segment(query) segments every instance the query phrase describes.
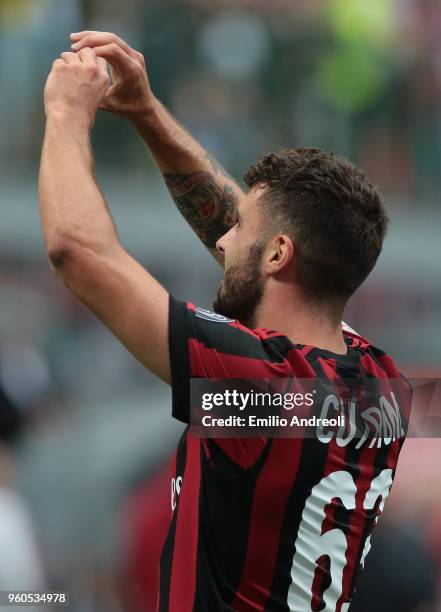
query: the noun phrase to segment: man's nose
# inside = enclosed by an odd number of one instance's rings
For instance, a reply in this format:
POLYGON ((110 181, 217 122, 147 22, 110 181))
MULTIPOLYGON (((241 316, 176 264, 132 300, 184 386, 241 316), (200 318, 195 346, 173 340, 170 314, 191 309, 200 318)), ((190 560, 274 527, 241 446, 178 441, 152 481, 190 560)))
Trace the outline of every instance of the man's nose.
POLYGON ((223 258, 225 254, 225 250, 223 244, 223 236, 217 240, 216 243, 216 250, 220 253, 223 258))

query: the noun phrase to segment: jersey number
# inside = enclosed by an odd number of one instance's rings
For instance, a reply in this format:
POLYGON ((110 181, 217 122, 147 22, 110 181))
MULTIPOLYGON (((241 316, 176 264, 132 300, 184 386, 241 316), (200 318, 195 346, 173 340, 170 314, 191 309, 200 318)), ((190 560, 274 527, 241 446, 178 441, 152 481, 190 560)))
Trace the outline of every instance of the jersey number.
MULTIPOLYGON (((326 517, 325 508, 335 498, 339 498, 347 510, 355 510, 357 489, 352 475, 346 471, 336 471, 323 478, 312 490, 306 502, 295 545, 295 553, 291 573, 292 582, 288 594, 289 609, 293 612, 304 612, 312 609, 312 590, 317 559, 326 554, 329 558, 330 566, 331 584, 323 593, 324 608, 321 612, 334 612, 343 588, 343 574, 346 563, 346 555, 348 544, 345 533, 337 528, 321 533, 323 523, 326 517)), ((373 480, 362 505, 365 510, 372 510, 380 497, 381 499, 378 510, 381 514, 392 484, 392 469, 385 469, 373 480)), ((365 542, 361 560, 362 565, 370 548, 370 535, 365 542)), ((346 612, 350 604, 343 604, 341 611, 346 612)))

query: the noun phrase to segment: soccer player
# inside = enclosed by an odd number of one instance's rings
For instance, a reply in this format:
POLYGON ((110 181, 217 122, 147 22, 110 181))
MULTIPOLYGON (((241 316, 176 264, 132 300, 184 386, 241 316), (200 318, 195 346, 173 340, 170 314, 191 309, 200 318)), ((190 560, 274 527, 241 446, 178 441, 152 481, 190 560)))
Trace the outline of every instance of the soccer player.
MULTIPOLYGON (((286 150, 264 156, 244 176, 250 191, 244 193, 152 95, 142 55, 111 33, 83 32, 72 35, 73 49, 55 61, 45 87, 46 128, 40 172, 40 205, 45 244, 52 268, 65 284, 124 344, 142 364, 172 386, 172 416, 189 424, 190 378, 260 378, 356 380, 362 389, 370 382, 401 377, 391 357, 340 323, 345 304, 375 266, 386 233, 387 219, 379 194, 362 172, 343 159, 311 147, 286 150), (125 251, 93 174, 90 133, 98 107, 123 115, 134 123, 152 153, 182 214, 226 272, 214 304, 215 314, 177 300, 125 251), (111 84, 104 59, 112 65, 113 80, 111 84)), ((159 610, 176 612, 348 610, 358 573, 370 548, 370 536, 390 491, 405 430, 404 416, 400 436, 348 441, 331 435, 319 438, 199 438, 188 425, 180 441, 172 468, 169 530, 161 556, 159 610)), ((384 411, 371 406, 370 419, 384 418, 384 411)))

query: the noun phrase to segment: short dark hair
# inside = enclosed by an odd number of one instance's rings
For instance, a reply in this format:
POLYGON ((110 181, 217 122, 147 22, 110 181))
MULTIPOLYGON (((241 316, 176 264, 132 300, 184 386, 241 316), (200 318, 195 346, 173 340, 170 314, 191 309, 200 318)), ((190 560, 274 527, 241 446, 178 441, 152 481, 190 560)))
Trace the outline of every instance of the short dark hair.
POLYGON ((325 303, 343 306, 372 270, 381 251, 388 224, 388 218, 378 191, 362 172, 347 160, 332 153, 327 153, 317 148, 295 148, 265 155, 249 168, 243 179, 250 188, 260 183, 269 186, 259 201, 266 212, 270 227, 276 226, 276 231, 287 233, 294 241, 297 251, 296 282, 307 299, 315 303, 325 303))

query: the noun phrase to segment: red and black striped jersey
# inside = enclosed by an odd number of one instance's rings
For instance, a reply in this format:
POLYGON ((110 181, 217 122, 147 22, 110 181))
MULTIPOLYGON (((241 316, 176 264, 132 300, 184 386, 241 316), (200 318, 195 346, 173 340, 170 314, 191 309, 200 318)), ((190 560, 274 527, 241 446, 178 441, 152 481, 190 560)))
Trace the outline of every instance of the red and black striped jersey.
MULTIPOLYGON (((371 534, 389 494, 404 436, 390 439, 381 444, 343 444, 337 439, 326 440, 301 438, 197 438, 189 424, 180 441, 172 464, 170 510, 170 524, 160 561, 160 591, 158 607, 159 611, 186 612, 269 611, 273 612, 348 611, 359 571, 369 550, 371 534)), ((170 297, 169 338, 172 379, 172 415, 185 423, 190 423, 190 378, 247 378, 320 378, 333 379, 356 376, 363 386, 363 380, 402 378, 390 357, 353 331, 342 327, 348 354, 339 355, 311 346, 294 344, 285 336, 268 329, 253 329, 170 297)), ((407 423, 408 415, 403 414, 403 423, 407 423)))

